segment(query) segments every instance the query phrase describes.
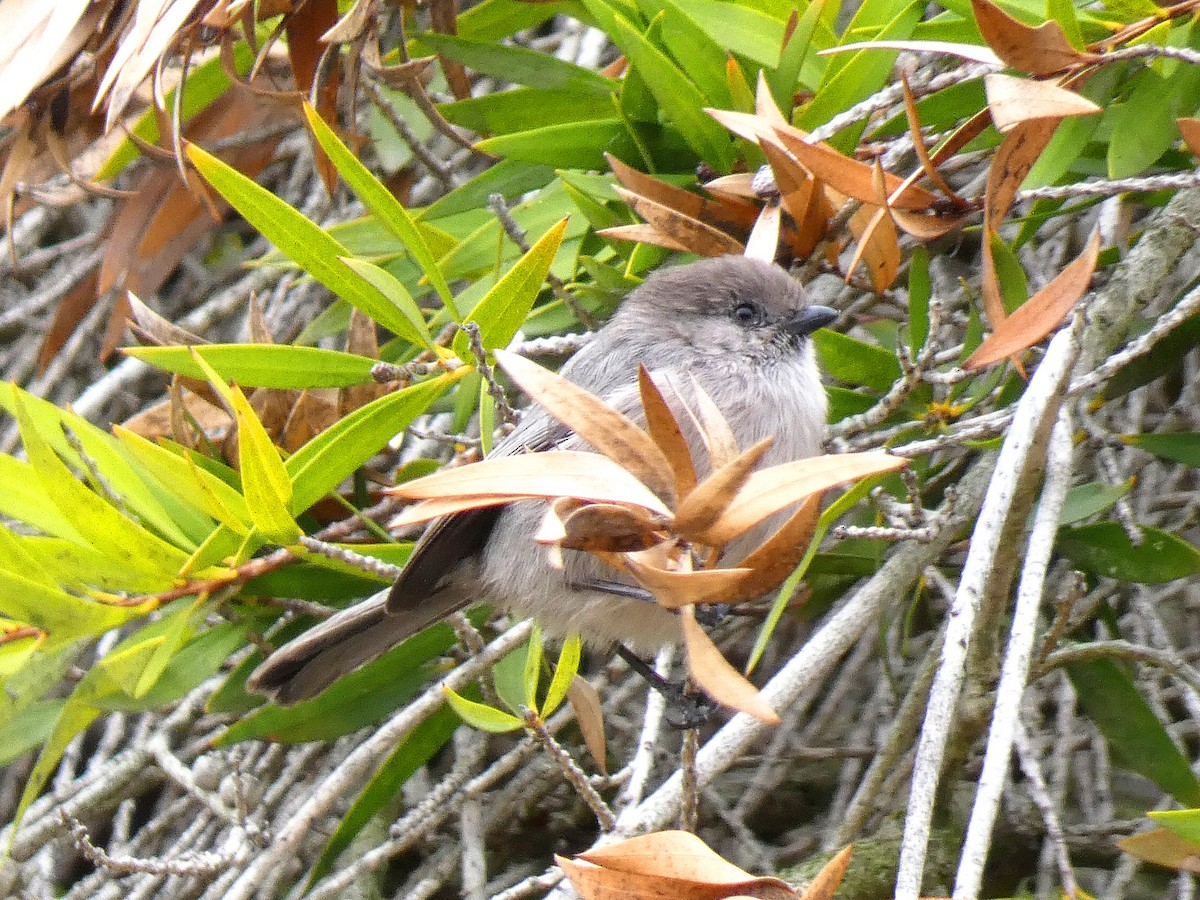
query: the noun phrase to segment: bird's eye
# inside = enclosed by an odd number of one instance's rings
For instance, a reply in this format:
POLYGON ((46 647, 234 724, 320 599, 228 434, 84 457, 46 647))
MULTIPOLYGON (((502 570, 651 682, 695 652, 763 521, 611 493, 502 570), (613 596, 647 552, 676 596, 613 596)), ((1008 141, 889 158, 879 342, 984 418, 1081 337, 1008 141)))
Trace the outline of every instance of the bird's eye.
POLYGON ((761 319, 761 312, 759 308, 756 304, 748 302, 744 302, 738 304, 733 311, 733 317, 739 324, 748 325, 758 324, 761 319))

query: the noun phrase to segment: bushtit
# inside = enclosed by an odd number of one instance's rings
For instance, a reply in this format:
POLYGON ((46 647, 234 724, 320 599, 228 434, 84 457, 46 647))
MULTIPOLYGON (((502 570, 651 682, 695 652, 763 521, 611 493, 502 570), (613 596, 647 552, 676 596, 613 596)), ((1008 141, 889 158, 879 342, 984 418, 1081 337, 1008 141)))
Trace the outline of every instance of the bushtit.
MULTIPOLYGON (((636 419, 641 417, 636 381, 637 365, 645 364, 680 420, 702 477, 709 467, 698 429, 689 415, 691 384, 699 384, 724 415, 740 449, 769 436, 775 439, 762 464, 771 465, 818 454, 825 431, 827 402, 808 335, 835 319, 834 310, 808 304, 802 287, 776 265, 745 257, 728 256, 660 270, 635 289, 597 336, 562 368, 561 374, 636 419)), ((580 633, 591 645, 620 644, 647 653, 681 639, 677 616, 650 600, 644 591, 589 554, 566 549, 561 570, 554 567, 533 540, 546 506, 542 501, 524 501, 505 506, 472 510, 435 520, 420 539, 396 585, 325 620, 269 657, 251 676, 248 687, 285 704, 307 699, 423 628, 472 603, 486 600, 520 615, 534 616, 550 634, 580 633)), ((589 448, 540 407, 532 405, 514 431, 495 447, 493 455, 589 448)), ((725 551, 735 561, 750 547, 734 544, 725 551)), ((742 544, 762 541, 761 529, 741 539, 742 544)))

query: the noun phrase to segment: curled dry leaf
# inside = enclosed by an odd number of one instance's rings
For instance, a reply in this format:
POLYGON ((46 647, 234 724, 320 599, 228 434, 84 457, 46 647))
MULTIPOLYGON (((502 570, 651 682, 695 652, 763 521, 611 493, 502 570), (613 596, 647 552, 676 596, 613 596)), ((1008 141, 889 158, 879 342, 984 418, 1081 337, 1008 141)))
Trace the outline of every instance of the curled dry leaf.
POLYGON ((515 382, 553 416, 571 429, 594 448, 625 468, 668 504, 675 500, 675 473, 665 455, 649 436, 631 420, 592 394, 560 376, 516 354, 497 349, 495 356, 500 365, 515 382))
POLYGON ((1190 152, 1195 156, 1200 157, 1200 119, 1194 118, 1178 118, 1176 123, 1183 138, 1190 152))
POLYGON ((680 501, 675 518, 675 530, 685 537, 693 538, 702 531, 725 510, 773 443, 773 438, 767 437, 737 456, 714 472, 680 501))
POLYGON ((545 499, 538 495, 458 494, 454 496, 427 500, 411 505, 389 522, 389 527, 394 529, 427 522, 442 516, 470 510, 529 500, 545 499))
POLYGON ((753 229, 746 243, 745 256, 769 262, 774 261, 778 252, 781 223, 781 209, 778 200, 768 202, 763 206, 753 229))
MULTIPOLYGON (((847 157, 824 145, 810 144, 797 138, 790 131, 776 128, 775 132, 787 150, 817 179, 849 197, 868 203, 877 203, 872 166, 847 157)), ((928 191, 916 185, 903 186, 902 179, 890 173, 885 173, 885 184, 893 207, 912 210, 925 209, 934 204, 936 197, 928 191)))
POLYGON ((906 76, 901 72, 901 82, 906 116, 909 126, 909 133, 923 172, 945 196, 958 206, 965 206, 965 202, 958 196, 944 180, 929 155, 921 129, 920 119, 915 96, 906 76))
POLYGON ((761 147, 774 176, 785 209, 795 222, 796 232, 793 242, 793 251, 800 257, 809 256, 826 234, 833 214, 833 209, 823 189, 807 170, 784 149, 771 142, 763 142, 761 147))
POLYGON ((876 162, 873 172, 873 182, 876 192, 876 201, 872 204, 866 204, 851 217, 849 226, 857 241, 857 248, 847 268, 847 278, 852 274, 860 261, 865 263, 873 288, 880 293, 890 287, 898 273, 902 259, 896 225, 890 214, 888 199, 881 166, 876 162))
POLYGON ((618 181, 627 190, 707 224, 738 233, 746 233, 753 227, 758 213, 757 206, 738 198, 710 200, 683 188, 661 181, 630 167, 611 154, 606 153, 605 158, 618 181))
POLYGON ((627 553, 643 551, 665 540, 667 520, 644 509, 613 504, 583 504, 562 519, 563 533, 557 543, 568 549, 614 553, 627 553))
MULTIPOLYGON (((709 455, 712 467, 716 469, 732 461, 740 454, 736 440, 721 410, 694 377, 689 379, 698 418, 695 423, 709 455)), ((686 407, 688 414, 692 413, 691 407, 686 407)))
MULTIPOLYGON (((722 231, 697 219, 634 192, 621 188, 615 188, 616 192, 639 215, 660 232, 688 248, 688 252, 711 257, 743 253, 743 245, 734 238, 722 231)), ((604 232, 611 235, 611 229, 604 232)))
POLYGON ((1084 97, 1055 83, 994 73, 985 76, 984 81, 987 103, 996 129, 1004 134, 1023 121, 1041 119, 1052 119, 1058 121, 1072 116, 1097 114, 1102 111, 1101 107, 1084 97))
POLYGON ((597 230, 598 235, 607 238, 647 244, 674 251, 687 253, 693 251, 681 241, 670 235, 660 231, 652 225, 641 223, 631 225, 618 226, 597 230))
POLYGON ((724 546, 769 516, 810 495, 840 484, 877 474, 898 470, 907 464, 907 460, 882 452, 869 452, 829 455, 789 462, 753 473, 721 517, 701 533, 700 540, 711 546, 724 546))
POLYGON ((697 836, 686 831, 669 830, 635 837, 584 852, 577 858, 615 872, 685 879, 695 883, 716 886, 735 886, 758 882, 775 885, 787 891, 787 896, 795 897, 794 893, 781 880, 770 878, 757 878, 726 860, 714 851, 697 836))
POLYGON ((687 666, 690 677, 711 697, 724 705, 748 714, 767 724, 776 725, 780 722, 778 715, 762 697, 758 689, 730 664, 695 619, 693 607, 683 607, 680 616, 686 649, 687 666))
POLYGON ((1039 342, 1056 328, 1087 290, 1096 267, 1100 248, 1099 232, 1094 230, 1084 251, 1050 282, 997 326, 995 330, 962 365, 967 370, 984 367, 1028 348, 1039 342))
POLYGON ((625 556, 623 562, 639 583, 653 594, 660 605, 669 609, 677 609, 689 606, 728 602, 729 597, 736 596, 742 583, 753 572, 745 568, 686 570, 673 571, 643 563, 632 556, 625 556))
POLYGON ((1036 27, 1027 25, 1012 17, 990 0, 970 0, 977 24, 984 39, 1005 65, 1035 75, 1047 75, 1099 61, 1102 57, 1074 49, 1068 40, 1060 25, 1051 19, 1036 27))

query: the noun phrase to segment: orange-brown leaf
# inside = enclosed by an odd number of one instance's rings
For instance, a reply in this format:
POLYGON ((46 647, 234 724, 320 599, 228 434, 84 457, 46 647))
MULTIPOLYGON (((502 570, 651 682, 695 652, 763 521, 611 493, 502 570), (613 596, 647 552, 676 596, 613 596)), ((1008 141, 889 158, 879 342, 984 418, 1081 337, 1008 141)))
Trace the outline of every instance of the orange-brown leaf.
POLYGON ((567 697, 575 715, 576 721, 583 737, 585 746, 600 772, 607 774, 606 761, 606 739, 603 709, 598 692, 594 686, 581 676, 575 674, 568 688, 567 697))
POLYGON ((653 566, 639 561, 631 556, 625 556, 624 564, 640 585, 652 593, 659 604, 669 609, 676 609, 697 604, 725 603, 729 596, 733 596, 742 580, 750 573, 750 569, 734 568, 724 569, 682 570, 674 571, 653 566))
POLYGON ((915 98, 906 76, 901 72, 901 83, 910 136, 922 170, 942 193, 958 205, 963 205, 963 201, 949 186, 942 177, 929 155, 921 129, 920 120, 915 98))
POLYGON ((815 492, 802 502, 788 520, 762 544, 738 563, 738 567, 751 570, 740 583, 737 594, 730 597, 726 602, 735 603, 756 599, 779 587, 802 560, 813 537, 820 515, 822 493, 815 492))
POLYGON ((606 153, 605 157, 617 179, 623 187, 633 193, 712 226, 742 233, 748 232, 754 225, 758 207, 739 198, 709 199, 677 186, 662 181, 640 172, 622 162, 614 156, 606 153))
POLYGON ((659 230, 655 226, 643 223, 633 224, 634 225, 618 226, 597 230, 597 234, 606 238, 647 244, 679 252, 692 252, 689 247, 676 238, 659 230))
POLYGON ((780 722, 779 716, 762 697, 758 689, 728 662, 700 625, 696 622, 692 608, 684 608, 680 614, 687 654, 687 666, 690 677, 711 697, 723 705, 746 713, 767 724, 776 725, 780 722))
POLYGON ((552 451, 544 453, 497 457, 455 468, 441 470, 425 477, 396 486, 389 491, 400 497, 422 500, 480 496, 512 499, 532 497, 552 498, 571 497, 586 500, 641 506, 667 516, 669 511, 659 498, 624 468, 601 454, 575 451, 552 451))
POLYGON ((450 515, 464 511, 528 500, 544 499, 542 497, 531 495, 520 495, 502 496, 494 494, 463 494, 457 496, 427 500, 411 505, 389 522, 389 527, 396 528, 427 522, 445 515, 450 515))
POLYGON ((682 878, 700 883, 718 885, 740 884, 754 879, 754 876, 726 860, 709 847, 702 839, 687 831, 668 830, 631 838, 581 853, 578 858, 616 872, 682 878))
POLYGON ((813 493, 872 475, 897 470, 907 464, 907 460, 879 451, 829 455, 789 462, 754 472, 726 511, 702 536, 703 542, 712 546, 724 546, 762 520, 813 493))
POLYGON ((675 527, 677 532, 687 538, 694 538, 705 531, 720 514, 725 511, 754 469, 773 443, 773 438, 767 437, 716 470, 680 501, 675 518, 675 527))
POLYGON ((762 208, 752 231, 746 243, 745 256, 768 262, 774 262, 778 251, 781 225, 781 209, 779 201, 768 201, 762 208))
POLYGON ((974 352, 962 366, 967 369, 980 368, 1013 355, 1038 343, 1056 328, 1087 290, 1096 266, 1100 249, 1099 231, 1094 231, 1084 251, 1050 282, 1004 320, 995 330, 974 352))
POLYGON ((712 257, 731 254, 742 254, 743 245, 728 234, 701 221, 648 198, 622 188, 615 188, 616 192, 626 201, 631 208, 662 233, 686 247, 689 252, 712 257))
POLYGON ((697 478, 691 453, 679 423, 659 388, 644 365, 638 364, 639 391, 650 437, 664 454, 674 473, 676 492, 676 497, 685 497, 695 487, 697 478))
POLYGON ((857 241, 857 248, 847 269, 848 277, 861 260, 866 264, 871 283, 875 290, 880 293, 890 287, 899 271, 901 257, 896 226, 890 215, 882 168, 876 162, 873 175, 876 197, 874 204, 866 204, 851 217, 849 226, 857 241))
POLYGON ((640 508, 600 503, 591 503, 580 506, 562 518, 563 535, 558 541, 561 546, 570 549, 616 553, 639 552, 662 542, 667 537, 663 530, 667 521, 640 508))
POLYGON ((1118 847, 1125 852, 1158 865, 1177 870, 1200 874, 1200 853, 1196 844, 1164 828, 1157 828, 1150 831, 1122 838, 1116 842, 1118 847))
POLYGON ((1195 156, 1200 157, 1200 119, 1196 118, 1180 118, 1176 120, 1177 126, 1190 152, 1195 156))
POLYGON ((824 235, 827 228, 829 207, 823 193, 810 173, 785 150, 773 143, 764 142, 761 147, 765 157, 772 170, 784 207, 796 224, 802 246, 794 249, 799 256, 806 256, 824 235))
POLYGON ((847 846, 830 859, 813 879, 805 892, 802 896, 802 900, 832 900, 842 881, 849 866, 853 851, 853 846, 847 846))
POLYGON ((998 131, 1005 133, 1021 122, 1038 119, 1051 119, 1057 121, 1073 116, 1097 114, 1102 111, 1100 107, 1083 96, 1051 82, 993 73, 984 77, 987 102, 993 123, 998 131))
POLYGON ((728 423, 720 409, 698 381, 694 377, 689 381, 698 418, 696 423, 703 441, 708 452, 712 469, 716 469, 735 459, 739 453, 737 443, 728 423))
POLYGON ((495 356, 502 368, 530 397, 594 448, 625 468, 667 503, 675 502, 675 471, 662 451, 649 435, 623 414, 609 406, 596 396, 566 379, 516 354, 497 349, 495 356))
POLYGON ((1094 54, 1082 52, 1072 47, 1060 25, 1052 19, 1036 27, 1027 25, 1012 17, 990 0, 971 0, 977 24, 985 41, 1007 66, 1036 75, 1047 75, 1067 69, 1096 62, 1102 58, 1094 54))
MULTIPOLYGON (((873 179, 872 166, 845 156, 826 146, 808 143, 795 137, 790 131, 776 128, 776 132, 786 149, 818 180, 829 185, 841 193, 867 203, 877 203, 873 179)), ((930 207, 937 199, 932 193, 914 184, 904 187, 901 179, 893 174, 885 173, 886 192, 892 197, 891 206, 902 209, 924 209, 930 207)))

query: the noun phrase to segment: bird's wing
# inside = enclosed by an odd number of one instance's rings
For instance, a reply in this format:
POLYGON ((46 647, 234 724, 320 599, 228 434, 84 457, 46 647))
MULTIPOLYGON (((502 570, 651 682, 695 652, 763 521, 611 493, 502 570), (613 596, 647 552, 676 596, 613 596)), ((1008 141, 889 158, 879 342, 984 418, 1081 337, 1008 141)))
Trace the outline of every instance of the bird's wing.
MULTIPOLYGON (((404 569, 391 589, 385 608, 390 615, 413 609, 444 587, 447 577, 465 560, 478 554, 485 545, 505 506, 491 506, 443 516, 430 524, 417 542, 404 569)), ((551 449, 568 436, 568 430, 539 411, 529 411, 520 425, 494 448, 489 458, 551 449)), ((461 608, 470 602, 471 597, 463 597, 457 608, 461 608)))

